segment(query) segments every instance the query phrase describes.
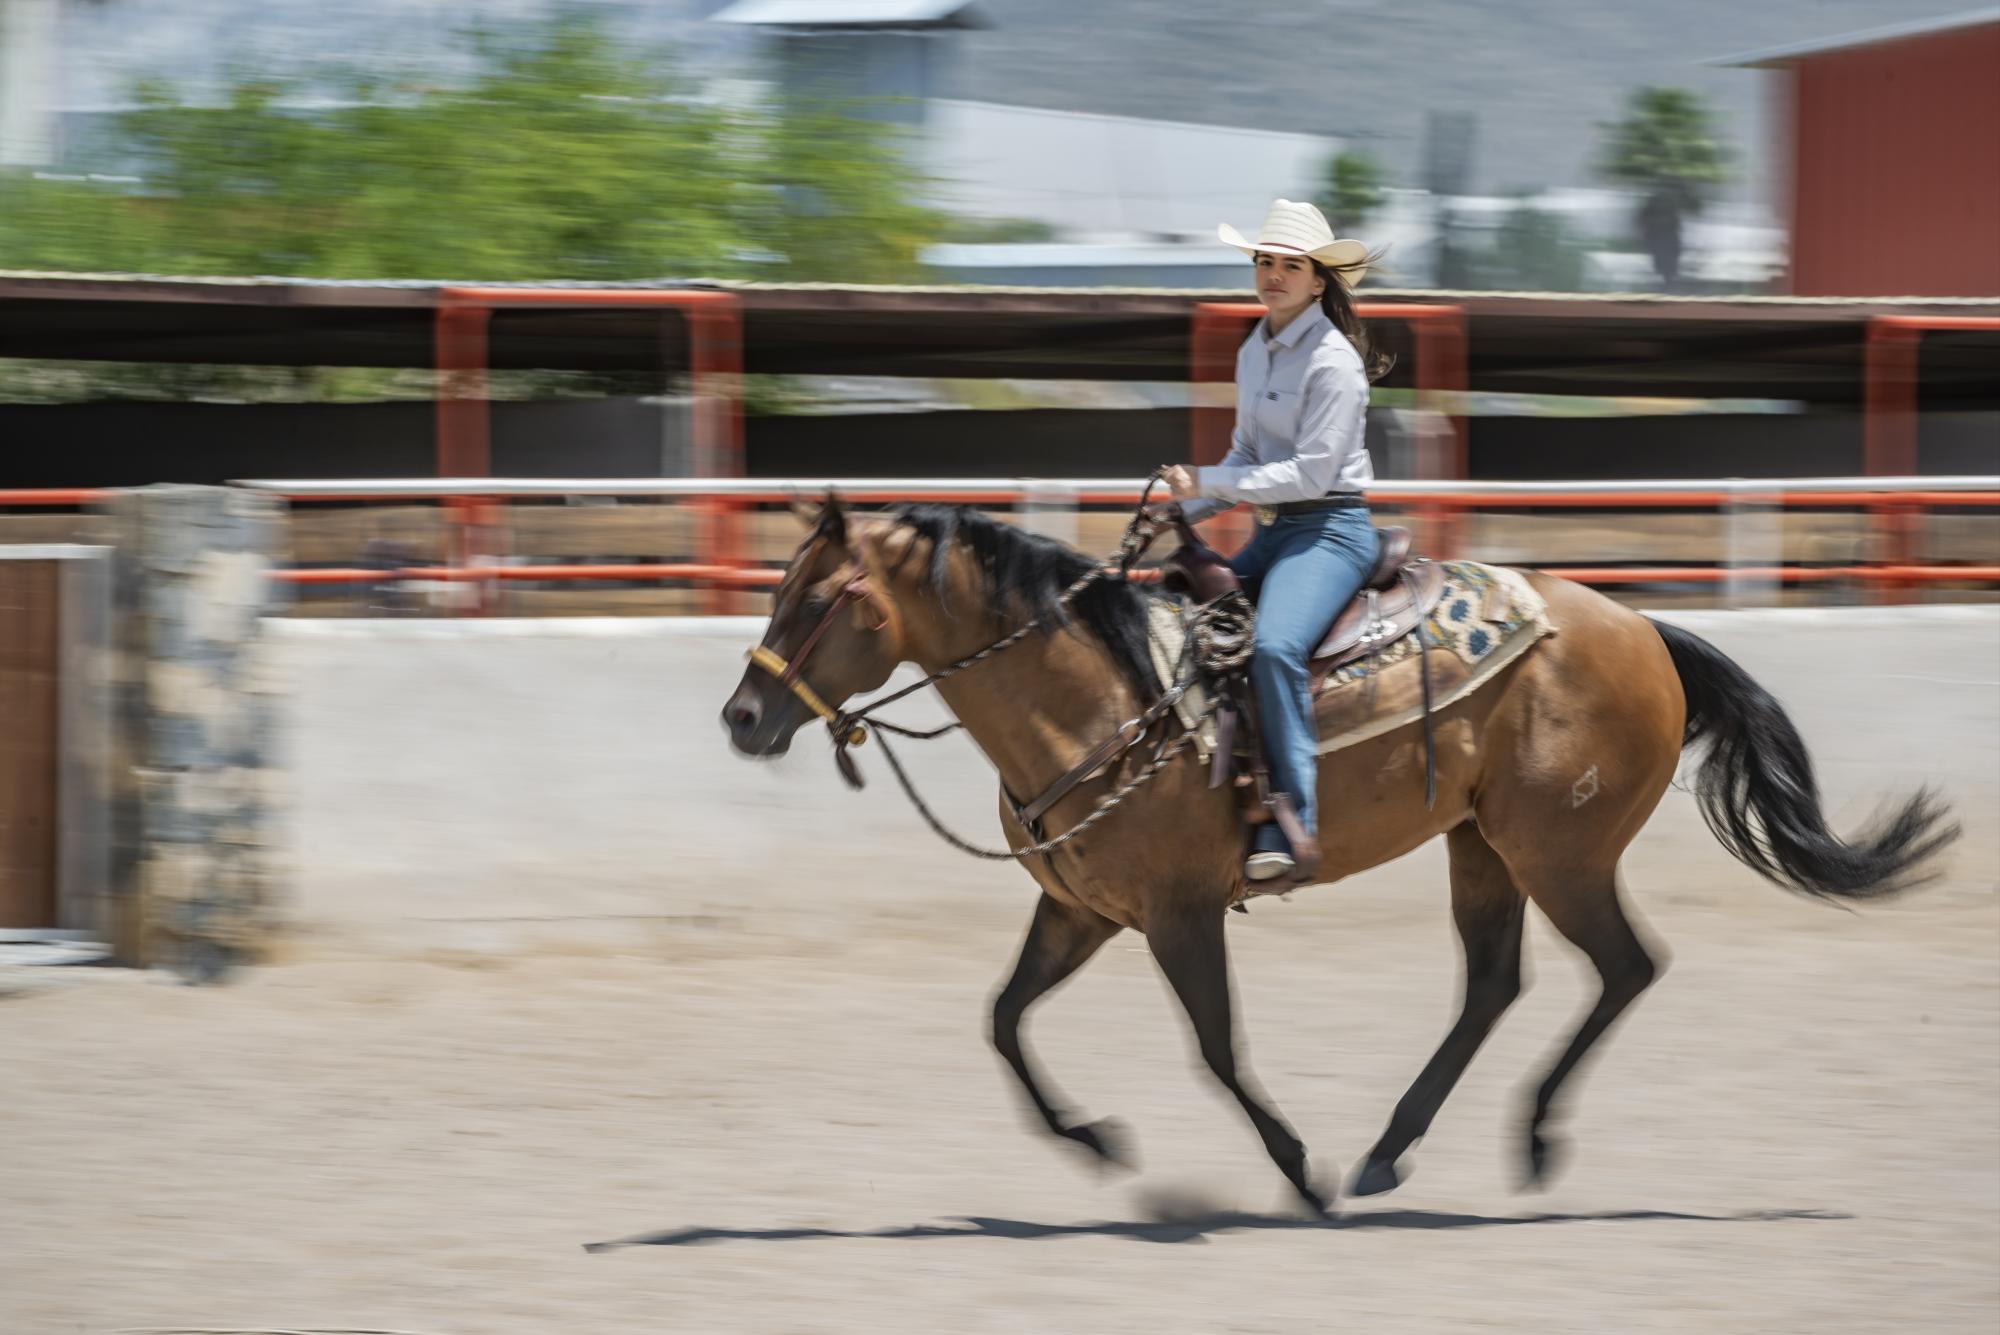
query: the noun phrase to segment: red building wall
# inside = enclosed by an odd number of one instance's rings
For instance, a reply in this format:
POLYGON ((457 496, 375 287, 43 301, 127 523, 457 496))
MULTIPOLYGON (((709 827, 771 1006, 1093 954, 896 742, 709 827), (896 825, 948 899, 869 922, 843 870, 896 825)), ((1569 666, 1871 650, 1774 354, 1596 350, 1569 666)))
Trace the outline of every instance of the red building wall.
POLYGON ((1789 69, 1792 92, 1792 292, 1797 295, 2000 296, 2000 22, 1881 44, 1802 56, 1789 69))

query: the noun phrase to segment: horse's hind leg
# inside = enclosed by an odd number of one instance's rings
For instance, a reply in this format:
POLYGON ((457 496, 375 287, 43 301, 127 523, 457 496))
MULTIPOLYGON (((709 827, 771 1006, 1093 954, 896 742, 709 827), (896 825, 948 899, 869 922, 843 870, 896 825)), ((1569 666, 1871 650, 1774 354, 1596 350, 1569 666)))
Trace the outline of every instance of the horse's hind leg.
POLYGON ((1599 998, 1535 1093, 1528 1120, 1525 1186, 1542 1186, 1554 1172, 1554 1148, 1543 1130, 1565 1078, 1618 1017, 1656 979, 1659 968, 1638 937, 1621 904, 1615 871, 1565 877, 1538 876, 1523 879, 1526 890, 1555 927, 1588 957, 1602 980, 1599 998))
POLYGON ((1108 1162, 1119 1162, 1123 1158, 1109 1123, 1071 1124, 1045 1095, 1021 1041, 1020 1024, 1028 1008, 1044 994, 1061 983, 1121 929, 1118 924, 1084 907, 1068 905, 1043 893, 1011 976, 994 1001, 991 1037, 994 1046, 1011 1067, 1037 1112, 1055 1135, 1080 1143, 1108 1162))
POLYGON ((1214 1075, 1238 1101, 1263 1141, 1268 1154, 1315 1213, 1325 1215, 1326 1203, 1309 1182, 1304 1146, 1288 1126, 1251 1091, 1247 1071, 1239 1071, 1235 1050, 1232 1006, 1225 945, 1223 909, 1218 902, 1148 906, 1146 929, 1149 945, 1164 974, 1188 1013, 1202 1054, 1214 1075))
POLYGON ((1397 1105, 1387 1128, 1357 1172, 1350 1192, 1358 1197, 1390 1191, 1402 1181, 1396 1161, 1424 1135, 1479 1047, 1521 991, 1521 944, 1525 901, 1503 862, 1470 820, 1448 833, 1453 915, 1466 959, 1462 1013, 1429 1062, 1397 1105))

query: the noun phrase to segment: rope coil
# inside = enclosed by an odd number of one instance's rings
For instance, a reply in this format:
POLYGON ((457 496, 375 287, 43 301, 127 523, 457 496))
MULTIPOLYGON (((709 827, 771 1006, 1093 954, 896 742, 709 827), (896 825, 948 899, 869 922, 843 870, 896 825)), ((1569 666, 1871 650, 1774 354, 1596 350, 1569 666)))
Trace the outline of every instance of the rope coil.
POLYGON ((1212 679, 1219 679, 1243 671, 1251 662, 1254 645, 1255 608, 1246 595, 1235 590, 1198 607, 1189 627, 1190 646, 1197 671, 1212 679))

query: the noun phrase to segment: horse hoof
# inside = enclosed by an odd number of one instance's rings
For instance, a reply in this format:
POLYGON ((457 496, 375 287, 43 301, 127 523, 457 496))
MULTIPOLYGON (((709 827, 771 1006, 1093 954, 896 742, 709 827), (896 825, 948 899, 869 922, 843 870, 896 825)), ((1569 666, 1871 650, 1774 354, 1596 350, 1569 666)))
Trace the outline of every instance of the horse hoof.
POLYGON ((1363 1197, 1384 1194, 1396 1188, 1403 1180, 1394 1160, 1370 1158, 1357 1172, 1349 1190, 1350 1196, 1363 1197))
POLYGON ((1130 1128, 1120 1119, 1107 1117, 1089 1124, 1068 1128, 1063 1134, 1090 1150, 1102 1166, 1129 1172, 1138 1170, 1138 1163, 1130 1128))

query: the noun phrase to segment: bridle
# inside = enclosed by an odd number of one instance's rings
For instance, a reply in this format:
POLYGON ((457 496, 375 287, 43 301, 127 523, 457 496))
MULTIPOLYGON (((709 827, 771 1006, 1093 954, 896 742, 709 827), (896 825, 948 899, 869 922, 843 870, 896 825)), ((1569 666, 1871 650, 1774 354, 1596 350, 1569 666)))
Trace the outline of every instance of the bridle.
MULTIPOLYGON (((874 711, 943 680, 1015 644, 1043 626, 1048 617, 1039 615, 994 643, 902 689, 850 712, 836 711, 802 677, 806 661, 844 609, 855 602, 874 606, 866 569, 858 569, 844 583, 825 612, 788 660, 766 644, 755 647, 745 656, 768 673, 830 727, 843 775, 856 788, 862 785, 844 748, 861 745, 867 739, 863 724, 915 738, 937 737, 956 728, 956 724, 928 732, 914 732, 869 717, 874 711)), ((1067 608, 1086 587, 1104 578, 1129 579, 1132 567, 1160 531, 1146 516, 1146 503, 1165 470, 1158 470, 1148 479, 1122 540, 1116 565, 1098 564, 1075 581, 1055 600, 1057 613, 1067 608)), ((883 630, 889 619, 878 611, 871 631, 883 630)))
MULTIPOLYGON (((873 608, 865 571, 858 570, 843 585, 825 612, 788 661, 767 645, 759 645, 748 652, 749 661, 774 676, 782 687, 786 688, 840 736, 845 732, 847 745, 859 745, 866 738, 857 722, 851 729, 838 728, 841 717, 803 678, 802 673, 807 659, 845 608, 856 603, 873 608)), ((888 622, 876 608, 877 618, 870 631, 880 631, 888 622)))
MULTIPOLYGON (((1192 726, 1163 747, 1137 775, 1123 783, 1076 825, 1051 839, 1039 839, 1039 816, 1087 777, 1136 747, 1155 723, 1168 714, 1194 682, 1191 669, 1138 718, 1129 721, 1036 799, 1023 805, 1007 797, 1017 819, 1037 842, 1020 848, 995 850, 974 846, 945 828, 922 798, 885 738, 888 733, 920 741, 939 737, 963 727, 956 721, 928 731, 912 730, 872 716, 876 711, 951 677, 1015 645, 1046 625, 1051 615, 1061 615, 1087 587, 1103 579, 1130 580, 1132 567, 1162 529, 1147 513, 1147 500, 1165 471, 1159 469, 1148 481, 1122 540, 1117 561, 1095 564, 1058 595, 1053 612, 1042 614, 980 650, 853 711, 837 711, 804 681, 802 674, 807 659, 843 610, 853 603, 872 603, 865 569, 851 575, 789 661, 765 644, 748 651, 749 661, 767 672, 829 726, 840 775, 856 790, 864 784, 848 748, 863 744, 871 727, 880 736, 883 755, 909 798, 937 834, 963 851, 991 860, 1010 860, 1052 852, 1092 828, 1155 777, 1197 737, 1192 726)), ((871 630, 880 631, 889 619, 879 614, 871 630)), ((1212 701, 1203 714, 1203 721, 1215 711, 1212 701)))

